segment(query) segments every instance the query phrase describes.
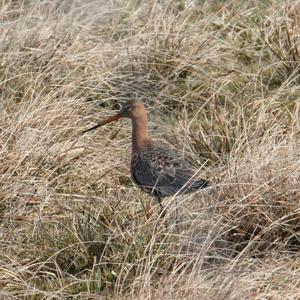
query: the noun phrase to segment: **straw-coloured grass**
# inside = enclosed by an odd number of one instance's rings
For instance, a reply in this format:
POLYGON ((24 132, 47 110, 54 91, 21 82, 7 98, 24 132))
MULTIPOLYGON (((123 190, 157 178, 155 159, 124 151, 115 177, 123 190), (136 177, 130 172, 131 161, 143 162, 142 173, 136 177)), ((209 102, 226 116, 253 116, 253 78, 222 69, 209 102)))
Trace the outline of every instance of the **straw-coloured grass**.
POLYGON ((299 112, 300 40, 299 1, 239 1, 103 1, 99 0, 77 1, 9 1, 0 1, 0 125, 0 252, 0 298, 8 299, 297 299, 300 292, 299 276, 300 218, 299 112), (82 131, 118 108, 121 102, 137 97, 145 103, 150 116, 150 133, 155 138, 163 138, 174 144, 211 184, 210 188, 195 194, 167 199, 163 202, 167 208, 166 225, 159 218, 156 202, 135 187, 130 178, 130 125, 127 121, 111 124, 84 135, 82 131))

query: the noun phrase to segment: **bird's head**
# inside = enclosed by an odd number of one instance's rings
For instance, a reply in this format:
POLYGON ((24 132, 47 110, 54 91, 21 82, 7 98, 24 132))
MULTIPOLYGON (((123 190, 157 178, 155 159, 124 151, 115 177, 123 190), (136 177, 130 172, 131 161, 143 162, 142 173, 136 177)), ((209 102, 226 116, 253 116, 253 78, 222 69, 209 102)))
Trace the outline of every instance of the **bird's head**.
POLYGON ((142 114, 145 112, 145 108, 143 102, 142 102, 139 100, 129 100, 122 105, 122 107, 117 115, 119 115, 121 119, 123 117, 132 119, 137 118, 142 114))
POLYGON ((93 130, 99 127, 109 123, 120 119, 121 118, 126 118, 135 119, 142 115, 146 114, 144 104, 139 100, 129 100, 123 104, 119 112, 116 114, 104 120, 98 124, 84 131, 83 133, 93 130))

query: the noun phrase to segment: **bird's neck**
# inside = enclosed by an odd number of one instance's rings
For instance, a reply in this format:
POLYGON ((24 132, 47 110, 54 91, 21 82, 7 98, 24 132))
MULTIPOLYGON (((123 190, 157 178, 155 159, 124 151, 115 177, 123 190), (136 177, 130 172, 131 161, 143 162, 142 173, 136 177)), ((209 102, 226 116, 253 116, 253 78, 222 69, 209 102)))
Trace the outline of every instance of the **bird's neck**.
POLYGON ((151 140, 148 134, 148 128, 147 123, 148 125, 148 120, 146 112, 145 113, 140 115, 139 117, 132 119, 132 149, 133 153, 135 153, 141 151, 147 144, 151 143, 151 140))

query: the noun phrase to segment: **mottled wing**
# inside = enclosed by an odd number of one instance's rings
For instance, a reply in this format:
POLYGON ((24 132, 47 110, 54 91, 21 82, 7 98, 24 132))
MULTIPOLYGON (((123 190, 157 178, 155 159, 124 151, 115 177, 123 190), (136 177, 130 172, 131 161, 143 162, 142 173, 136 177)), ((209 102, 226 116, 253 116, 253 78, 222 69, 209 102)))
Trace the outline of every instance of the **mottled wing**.
POLYGON ((176 193, 186 193, 207 186, 207 181, 195 181, 193 177, 195 172, 190 168, 188 163, 172 148, 158 147, 146 150, 135 162, 132 171, 134 179, 138 185, 140 185, 143 190, 149 193, 159 195, 157 196, 164 197, 173 195, 176 193))
POLYGON ((186 161, 182 159, 178 159, 174 160, 172 156, 167 156, 163 158, 168 162, 166 167, 165 165, 162 171, 160 167, 153 168, 156 170, 158 169, 157 175, 158 177, 157 185, 157 189, 162 197, 170 196, 176 194, 176 193, 181 194, 191 192, 201 188, 202 182, 199 186, 199 181, 196 180, 195 175, 195 171, 191 169, 189 165, 186 161))

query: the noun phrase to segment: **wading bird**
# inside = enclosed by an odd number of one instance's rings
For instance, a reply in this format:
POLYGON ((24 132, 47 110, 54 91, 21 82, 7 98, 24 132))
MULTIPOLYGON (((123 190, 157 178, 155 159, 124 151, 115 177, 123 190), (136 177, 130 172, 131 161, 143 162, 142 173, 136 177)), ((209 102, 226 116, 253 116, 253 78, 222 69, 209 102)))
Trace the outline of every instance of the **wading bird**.
POLYGON ((208 181, 204 179, 197 179, 195 172, 190 166, 188 162, 171 146, 161 141, 152 140, 148 134, 147 126, 148 122, 147 115, 144 105, 140 100, 130 100, 124 104, 119 112, 96 125, 84 131, 83 133, 93 130, 99 127, 122 118, 129 118, 132 122, 132 146, 131 173, 133 181, 145 192, 155 197, 160 206, 161 212, 161 216, 164 216, 164 212, 161 199, 169 196, 190 193, 208 187, 208 181))

